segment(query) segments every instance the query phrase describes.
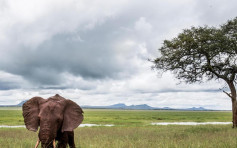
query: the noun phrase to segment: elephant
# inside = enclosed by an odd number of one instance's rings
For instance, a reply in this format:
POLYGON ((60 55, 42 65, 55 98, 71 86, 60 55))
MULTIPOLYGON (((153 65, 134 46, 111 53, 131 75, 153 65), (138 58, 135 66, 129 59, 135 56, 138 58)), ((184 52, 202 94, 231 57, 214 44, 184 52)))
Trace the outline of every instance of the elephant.
POLYGON ((41 141, 41 148, 56 148, 56 141, 58 141, 57 148, 66 148, 68 143, 71 148, 75 148, 74 137, 74 129, 78 127, 82 122, 84 118, 83 115, 83 111, 79 105, 72 101, 64 98, 57 94, 56 95, 48 98, 49 99, 44 99, 40 97, 34 97, 24 103, 22 107, 24 120, 25 125, 28 130, 36 132, 38 131, 38 127, 40 127, 38 135, 39 138, 36 144, 35 148, 37 148, 41 141))

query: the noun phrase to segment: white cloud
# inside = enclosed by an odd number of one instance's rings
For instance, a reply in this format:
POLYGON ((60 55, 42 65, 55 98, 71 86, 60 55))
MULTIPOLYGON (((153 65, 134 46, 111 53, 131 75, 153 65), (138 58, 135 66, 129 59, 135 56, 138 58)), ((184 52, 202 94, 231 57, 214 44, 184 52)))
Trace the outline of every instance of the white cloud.
POLYGON ((141 16, 137 22, 135 22, 135 30, 139 31, 137 32, 142 32, 142 34, 149 34, 152 30, 152 25, 146 21, 146 18, 142 17, 141 16))
POLYGON ((151 68, 151 64, 147 59, 156 57, 159 53, 157 51, 164 39, 170 39, 176 36, 182 29, 205 24, 217 26, 225 21, 234 17, 236 9, 235 8, 236 2, 232 0, 224 1, 226 2, 210 0, 206 1, 191 0, 173 1, 175 0, 161 1, 154 0, 148 1, 124 0, 117 1, 99 0, 84 1, 82 0, 54 0, 50 1, 42 0, 33 1, 27 0, 22 1, 12 0, 2 1, 0 3, 0 74, 2 91, 0 89, 0 103, 13 104, 25 99, 38 95, 42 96, 46 98, 57 93, 77 101, 79 104, 88 105, 107 105, 116 103, 137 104, 147 104, 154 106, 161 107, 166 106, 179 108, 183 107, 202 106, 215 109, 230 109, 230 102, 225 100, 226 96, 220 92, 214 92, 224 85, 216 82, 188 85, 184 84, 176 85, 178 82, 171 73, 165 73, 160 79, 151 68))

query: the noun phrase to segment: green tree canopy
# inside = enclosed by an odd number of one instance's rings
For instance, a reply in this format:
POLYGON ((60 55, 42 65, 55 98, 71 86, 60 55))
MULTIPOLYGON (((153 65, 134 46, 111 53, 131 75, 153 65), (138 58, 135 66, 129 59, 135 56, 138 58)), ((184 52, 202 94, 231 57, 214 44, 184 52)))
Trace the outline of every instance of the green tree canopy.
POLYGON ((172 71, 178 79, 183 80, 188 83, 201 82, 206 78, 207 80, 218 79, 224 80, 228 85, 230 89, 230 93, 224 92, 232 99, 233 121, 233 126, 237 128, 237 114, 236 95, 236 91, 235 87, 237 76, 236 77, 237 71, 237 17, 218 27, 210 27, 206 26, 202 27, 191 27, 191 29, 186 29, 176 37, 171 40, 164 40, 163 45, 159 50, 162 55, 153 60, 153 68, 163 71, 172 71))

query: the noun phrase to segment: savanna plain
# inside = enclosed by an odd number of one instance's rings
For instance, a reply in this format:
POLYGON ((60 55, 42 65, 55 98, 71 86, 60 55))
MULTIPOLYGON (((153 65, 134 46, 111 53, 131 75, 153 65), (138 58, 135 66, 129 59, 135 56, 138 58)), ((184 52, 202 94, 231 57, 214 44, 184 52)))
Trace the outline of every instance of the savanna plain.
MULTIPOLYGON (((80 127, 74 130, 75 132, 75 140, 77 148, 237 148, 237 129, 232 128, 231 124, 225 125, 196 125, 198 126, 190 125, 151 125, 151 123, 158 122, 231 122, 231 112, 225 111, 163 111, 153 110, 149 111, 137 110, 114 110, 92 109, 84 109, 84 119, 83 124, 113 125, 111 126, 80 127)), ((0 128, 0 148, 33 148, 37 140, 37 133, 31 132, 24 128, 0 128)), ((16 108, 4 107, 0 109, 0 125, 24 125, 21 108, 16 108)))

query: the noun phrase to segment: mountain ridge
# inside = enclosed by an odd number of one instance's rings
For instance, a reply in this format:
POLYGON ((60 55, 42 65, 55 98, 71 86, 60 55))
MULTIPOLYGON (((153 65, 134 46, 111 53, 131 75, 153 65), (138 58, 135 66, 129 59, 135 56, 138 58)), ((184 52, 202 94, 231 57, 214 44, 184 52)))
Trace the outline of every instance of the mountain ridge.
MULTIPOLYGON (((83 105, 80 107, 87 109, 115 109, 132 110, 176 110, 193 111, 212 111, 211 109, 207 109, 203 107, 195 107, 179 109, 175 108, 165 107, 152 107, 146 104, 132 105, 127 106, 126 104, 122 103, 118 103, 116 104, 115 104, 107 106, 94 106, 84 105, 83 107, 83 105)), ((22 105, 28 100, 25 100, 16 105, 0 105, 0 107, 22 107, 22 105)))
POLYGON ((88 106, 82 106, 82 108, 95 109, 120 109, 137 110, 179 110, 196 111, 211 111, 211 109, 207 109, 203 107, 194 107, 181 109, 166 107, 152 107, 146 104, 134 105, 130 105, 128 106, 123 103, 119 103, 117 104, 106 106, 92 106, 86 105, 88 106))

